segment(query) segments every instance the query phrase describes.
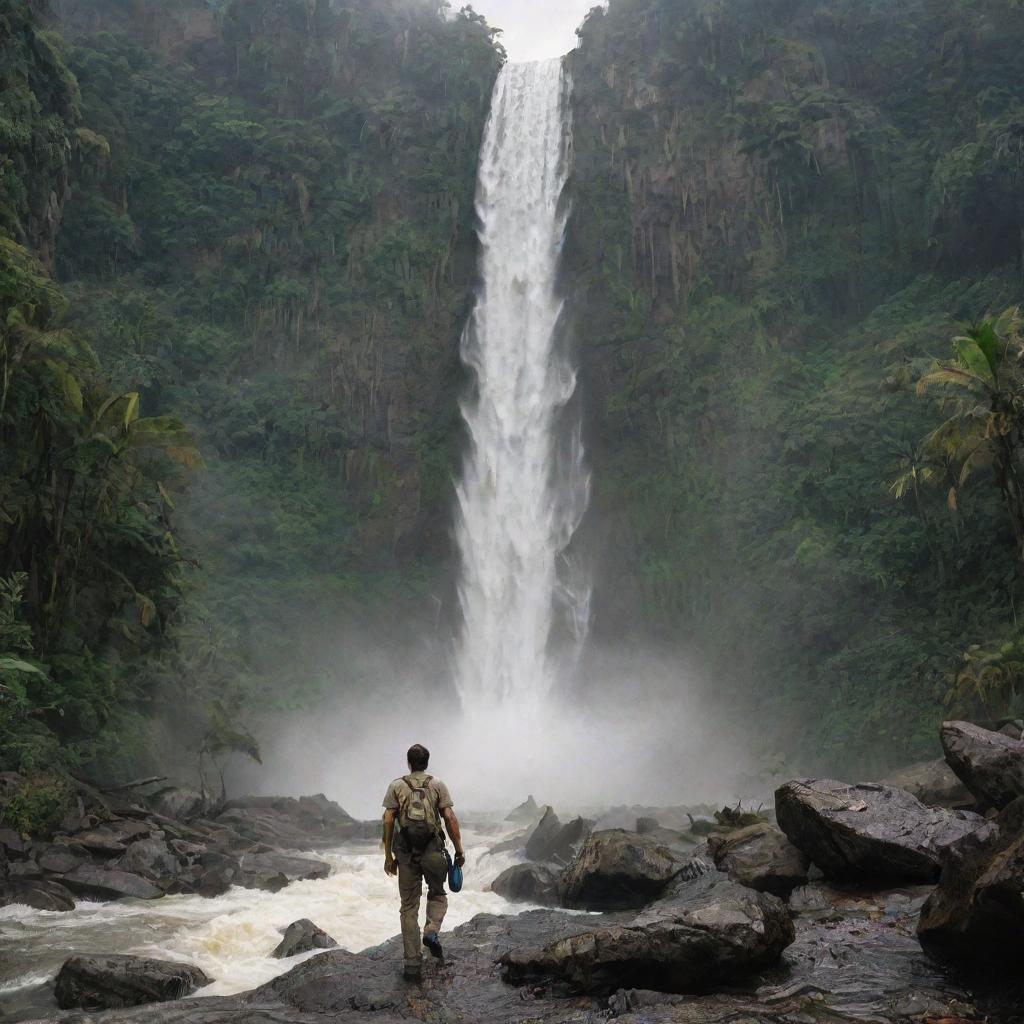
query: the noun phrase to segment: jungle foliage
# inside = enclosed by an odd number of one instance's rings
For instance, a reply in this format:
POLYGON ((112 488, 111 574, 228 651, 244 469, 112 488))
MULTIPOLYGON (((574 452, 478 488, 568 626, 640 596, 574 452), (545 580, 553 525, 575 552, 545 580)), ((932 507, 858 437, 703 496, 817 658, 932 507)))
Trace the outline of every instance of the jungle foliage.
MULTIPOLYGON (((51 730, 66 757, 99 773, 215 761, 234 751, 260 755, 251 733, 259 714, 308 703, 359 671, 356 656, 331 665, 324 656, 339 615, 357 618, 385 599, 417 608, 446 553, 447 488, 456 448, 459 331, 476 268, 472 225, 476 156, 491 87, 504 55, 480 17, 421 0, 366 5, 352 0, 59 1, 51 8, 20 1, 5 44, 0 196, 5 366, 18 370, 4 389, 0 569, 13 638, 1 651, 4 741, 17 722, 51 730), (123 712, 147 716, 133 750, 95 732, 123 712)), ((4 765, 32 768, 27 754, 4 742, 4 765)))
POLYGON ((607 622, 631 621, 702 653, 707 675, 739 710, 755 708, 768 742, 803 751, 804 765, 862 772, 883 769, 888 756, 933 756, 936 721, 957 713, 991 718, 1020 713, 1020 500, 1022 389, 1017 317, 1022 269, 1021 145, 1024 108, 1024 10, 1013 0, 971 2, 819 0, 614 0, 588 17, 574 56, 576 169, 569 259, 586 378, 597 507, 591 542, 617 553, 597 615, 607 622))

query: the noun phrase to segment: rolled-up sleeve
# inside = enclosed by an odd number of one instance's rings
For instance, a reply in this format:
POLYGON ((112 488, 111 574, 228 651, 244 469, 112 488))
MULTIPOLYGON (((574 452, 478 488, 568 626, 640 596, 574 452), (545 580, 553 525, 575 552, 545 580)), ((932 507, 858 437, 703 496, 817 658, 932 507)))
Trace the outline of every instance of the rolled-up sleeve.
POLYGON ((382 806, 387 810, 399 810, 399 803, 395 789, 394 783, 390 783, 385 795, 382 806))
POLYGON ((447 786, 439 780, 435 780, 438 796, 437 806, 440 811, 453 807, 453 802, 447 786))

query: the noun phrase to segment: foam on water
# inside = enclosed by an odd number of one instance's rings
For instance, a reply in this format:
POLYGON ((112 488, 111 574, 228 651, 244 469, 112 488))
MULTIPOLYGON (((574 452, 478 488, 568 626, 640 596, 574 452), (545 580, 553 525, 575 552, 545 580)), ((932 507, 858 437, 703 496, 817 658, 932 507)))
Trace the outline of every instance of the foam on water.
MULTIPOLYGON (((111 903, 81 903, 70 913, 41 912, 21 905, 0 908, 0 1018, 22 1006, 40 1005, 40 999, 28 1000, 25 993, 51 982, 63 960, 75 954, 129 953, 196 964, 215 980, 201 995, 226 995, 251 989, 276 977, 317 953, 277 961, 268 955, 281 940, 281 931, 298 918, 309 918, 335 938, 341 947, 356 952, 382 943, 398 932, 397 882, 384 874, 382 852, 374 846, 357 850, 338 850, 310 854, 331 863, 331 874, 325 880, 297 882, 276 893, 234 888, 215 900, 192 896, 170 896, 154 901, 123 900, 111 903)), ((523 909, 484 889, 495 876, 515 861, 512 854, 490 854, 480 838, 467 833, 466 885, 461 893, 451 895, 445 929, 455 927, 479 913, 520 913, 523 909)))

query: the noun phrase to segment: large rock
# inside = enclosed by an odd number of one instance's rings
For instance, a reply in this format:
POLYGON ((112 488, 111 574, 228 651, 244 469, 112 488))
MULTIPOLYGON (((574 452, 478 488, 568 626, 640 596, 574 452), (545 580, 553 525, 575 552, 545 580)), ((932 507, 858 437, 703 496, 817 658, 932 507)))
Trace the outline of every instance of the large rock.
POLYGON ((330 865, 323 861, 283 854, 274 850, 243 853, 238 859, 238 869, 232 883, 245 887, 277 892, 294 880, 319 880, 327 877, 330 872, 330 865))
POLYGON ((677 853, 647 837, 621 829, 590 833, 575 858, 562 875, 559 888, 561 900, 566 906, 592 910, 617 910, 642 907, 662 894, 670 881, 686 863, 677 853))
POLYGON ((60 883, 45 879, 16 879, 0 884, 0 907, 12 905, 24 905, 38 910, 67 912, 74 909, 75 903, 71 893, 60 883))
POLYGON ((154 899, 163 895, 161 890, 145 879, 127 872, 83 862, 59 880, 73 892, 90 899, 103 900, 111 900, 129 897, 144 899, 154 899))
POLYGON ((985 818, 970 812, 927 807, 907 792, 877 784, 850 785, 833 780, 812 779, 789 782, 778 789, 775 796, 778 825, 793 844, 813 861, 827 876, 835 878, 925 882, 939 878, 941 852, 962 837, 985 826, 985 818))
POLYGON ((180 821, 188 821, 203 816, 209 809, 209 800, 199 790, 185 786, 170 786, 162 789, 146 798, 147 806, 153 811, 168 818, 180 821))
POLYGON ((308 919, 301 919, 288 926, 284 933, 283 939, 271 954, 274 958, 283 959, 317 949, 335 948, 338 944, 334 939, 308 919))
POLYGON ((940 732, 940 738, 948 763, 983 807, 1003 808, 1024 794, 1024 741, 962 721, 944 722, 940 732))
POLYGON ((529 795, 526 801, 515 808, 509 813, 505 820, 509 822, 521 824, 527 824, 535 822, 541 817, 544 812, 537 804, 533 796, 529 795))
POLYGON ((944 759, 937 759, 931 761, 919 762, 895 771, 882 780, 881 784, 908 792, 927 806, 970 809, 974 807, 974 797, 944 759))
POLYGON ((534 861, 556 861, 565 865, 574 857, 582 843, 591 830, 592 823, 580 817, 565 825, 561 823, 552 808, 548 807, 540 821, 527 840, 525 849, 527 857, 534 861))
POLYGON ((956 962, 969 967, 1002 970, 1019 970, 1021 951, 1024 947, 1024 797, 1004 809, 995 825, 966 837, 946 851, 940 883, 923 906, 918 926, 918 937, 925 950, 940 959, 956 962))
POLYGON ((66 961, 57 976, 55 990, 58 1005, 63 1009, 79 1008, 93 1010, 133 1006, 146 1003, 180 999, 211 982, 202 970, 192 965, 124 955, 76 956, 66 961))
POLYGON ((794 846, 780 830, 768 824, 757 824, 725 834, 714 834, 708 838, 708 850, 717 868, 727 873, 734 881, 757 890, 785 897, 794 889, 807 883, 810 859, 794 846))
POLYGON ((164 840, 155 838, 149 838, 133 843, 124 854, 113 863, 113 867, 139 876, 153 882, 163 889, 170 887, 180 874, 183 866, 164 840))
POLYGON ((283 797, 248 797, 228 801, 216 821, 255 842, 293 848, 330 845, 350 840, 375 837, 379 830, 379 822, 365 823, 356 821, 338 805, 321 794, 299 798, 283 797))
POLYGON ((718 983, 737 981, 778 961, 784 949, 794 941, 795 930, 787 908, 778 898, 737 885, 716 872, 677 886, 669 897, 660 901, 627 923, 603 922, 591 925, 585 920, 569 927, 573 930, 542 947, 511 950, 499 960, 510 983, 554 981, 577 993, 607 995, 623 987, 679 992, 705 991, 718 983))
POLYGON ((558 885, 559 873, 549 865, 528 863, 512 866, 497 876, 491 884, 492 891, 513 902, 525 902, 543 906, 555 906, 559 903, 558 885))

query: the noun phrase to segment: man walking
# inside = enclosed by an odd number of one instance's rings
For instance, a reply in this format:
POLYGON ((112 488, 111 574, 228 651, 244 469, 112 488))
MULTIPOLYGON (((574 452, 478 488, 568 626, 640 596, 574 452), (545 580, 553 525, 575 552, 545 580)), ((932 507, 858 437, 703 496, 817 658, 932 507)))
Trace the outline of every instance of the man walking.
POLYGON ((447 908, 447 897, 444 886, 447 876, 442 821, 455 848, 455 863, 461 867, 465 861, 460 829, 447 785, 427 774, 430 752, 423 745, 415 744, 407 752, 409 774, 392 782, 385 795, 383 823, 386 874, 399 876, 400 914, 404 951, 405 977, 418 980, 422 970, 421 943, 439 960, 444 956, 439 934, 447 908), (419 908, 424 878, 427 883, 426 923, 421 937, 419 926, 419 908))

